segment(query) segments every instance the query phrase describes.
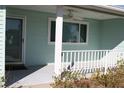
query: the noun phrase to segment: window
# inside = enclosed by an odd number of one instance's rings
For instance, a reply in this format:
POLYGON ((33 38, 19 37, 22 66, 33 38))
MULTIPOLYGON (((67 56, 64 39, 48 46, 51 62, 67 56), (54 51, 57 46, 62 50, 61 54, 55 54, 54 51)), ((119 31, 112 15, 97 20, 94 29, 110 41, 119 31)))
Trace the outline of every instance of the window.
MULTIPOLYGON (((63 41, 62 39, 63 43, 87 43, 87 38, 88 32, 87 34, 88 30, 88 23, 83 23, 72 21, 64 21, 63 24, 63 41)), ((49 21, 49 42, 55 42, 55 20, 51 19, 49 21)))

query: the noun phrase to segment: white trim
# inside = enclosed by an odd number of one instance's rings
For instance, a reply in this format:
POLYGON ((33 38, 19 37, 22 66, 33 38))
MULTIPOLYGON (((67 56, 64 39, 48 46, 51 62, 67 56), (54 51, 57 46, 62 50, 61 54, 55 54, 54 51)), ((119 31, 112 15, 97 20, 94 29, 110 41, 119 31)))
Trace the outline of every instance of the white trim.
MULTIPOLYGON (((66 44, 68 45, 68 44, 74 44, 74 45, 83 44, 83 45, 87 45, 89 40, 89 22, 84 21, 82 22, 82 21, 74 21, 75 20, 63 19, 64 22, 77 23, 80 25, 80 24, 86 24, 87 25, 87 32, 86 32, 86 42, 83 43, 83 42, 80 42, 80 40, 77 43, 73 43, 73 42, 62 42, 62 44, 66 45, 66 44)), ((55 44, 55 42, 51 42, 50 39, 51 38, 51 21, 55 21, 55 18, 52 18, 50 17, 48 18, 48 43, 49 45, 55 44)), ((79 31, 80 31, 80 28, 79 28, 79 31)), ((80 26, 79 26, 80 27, 80 26)), ((80 35, 79 36, 80 36, 80 35)))
POLYGON ((113 6, 111 5, 112 6, 108 5, 93 5, 96 7, 103 8, 115 11, 120 12, 124 12, 124 10, 118 7, 113 6))
POLYGON ((63 15, 64 11, 63 10, 63 6, 56 6, 56 16, 57 14, 56 20, 56 24, 55 37, 55 57, 54 55, 55 59, 54 71, 57 76, 61 74, 61 60, 62 46, 62 40, 63 26, 63 15))
MULTIPOLYGON (((26 59, 26 16, 21 16, 13 15, 9 16, 11 15, 7 15, 6 18, 11 18, 18 19, 22 19, 23 23, 21 24, 23 25, 22 30, 22 39, 25 41, 22 41, 22 62, 20 63, 16 62, 18 63, 14 63, 14 64, 25 64, 25 59, 26 61, 25 57, 26 59)), ((9 62, 10 63, 5 63, 8 64, 13 64, 13 63, 9 62)))
POLYGON ((54 62, 48 62, 47 66, 48 65, 54 65, 54 62))
POLYGON ((80 5, 82 6, 78 5, 70 6, 66 5, 69 7, 80 9, 88 10, 91 11, 101 13, 105 13, 106 14, 119 16, 123 17, 124 15, 124 10, 119 8, 108 5, 90 5, 84 6, 80 5))
POLYGON ((1 67, 0 68, 1 68, 0 72, 0 76, 3 76, 5 79, 5 34, 7 33, 5 33, 6 19, 6 7, 4 6, 0 6, 1 17, 0 18, 1 19, 0 24, 2 24, 0 28, 1 28, 0 33, 1 31, 1 35, 2 35, 0 39, 2 39, 1 43, 0 41, 1 45, 1 48, 0 53, 1 51, 1 55, 0 58, 1 56, 0 61, 1 61, 0 65, 1 67))

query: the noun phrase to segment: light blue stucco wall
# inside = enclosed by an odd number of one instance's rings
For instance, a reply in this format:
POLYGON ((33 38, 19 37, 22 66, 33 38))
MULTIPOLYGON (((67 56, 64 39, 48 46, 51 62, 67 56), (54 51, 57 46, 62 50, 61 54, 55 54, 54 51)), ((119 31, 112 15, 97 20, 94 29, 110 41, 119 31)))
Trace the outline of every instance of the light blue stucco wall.
MULTIPOLYGON (((25 64, 29 66, 30 65, 39 65, 43 64, 50 63, 54 62, 54 44, 48 44, 48 17, 55 17, 55 14, 53 14, 42 12, 33 11, 17 9, 11 8, 7 8, 7 15, 22 16, 26 16, 26 43, 25 60, 26 58, 25 64)), ((99 41, 100 35, 99 29, 100 31, 100 25, 99 21, 95 20, 88 19, 87 22, 89 22, 89 25, 88 44, 63 44, 63 49, 68 49, 72 50, 77 49, 77 50, 90 49, 98 49, 100 48, 99 41)))
POLYGON ((108 20, 105 20, 101 22, 101 29, 100 34, 101 32, 100 36, 101 38, 100 47, 102 49, 121 49, 122 50, 123 49, 124 51, 124 41, 123 43, 124 39, 124 19, 112 19, 108 20))

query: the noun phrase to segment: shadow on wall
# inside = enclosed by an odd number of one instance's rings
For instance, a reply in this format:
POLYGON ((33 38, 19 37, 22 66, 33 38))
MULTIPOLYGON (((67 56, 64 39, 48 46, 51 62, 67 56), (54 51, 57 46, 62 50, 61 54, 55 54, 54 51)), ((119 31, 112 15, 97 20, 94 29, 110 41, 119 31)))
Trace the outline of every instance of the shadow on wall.
POLYGON ((124 41, 121 41, 118 45, 108 52, 106 52, 102 58, 101 57, 100 61, 103 65, 104 62, 107 62, 107 66, 108 65, 114 64, 112 65, 117 64, 117 61, 123 58, 124 58, 124 41))
POLYGON ((124 41, 121 41, 117 46, 112 49, 114 52, 114 50, 117 51, 115 50, 122 52, 124 52, 124 41))

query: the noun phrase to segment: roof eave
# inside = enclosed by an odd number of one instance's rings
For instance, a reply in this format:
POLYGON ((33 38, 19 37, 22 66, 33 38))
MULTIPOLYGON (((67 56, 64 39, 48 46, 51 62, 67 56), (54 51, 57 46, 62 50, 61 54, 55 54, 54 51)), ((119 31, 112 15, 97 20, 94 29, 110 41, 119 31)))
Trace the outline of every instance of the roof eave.
POLYGON ((111 15, 115 15, 119 16, 124 17, 124 10, 119 8, 116 8, 111 6, 99 5, 72 5, 70 6, 69 4, 69 7, 71 7, 83 9, 93 11, 104 13, 110 14, 111 15))

